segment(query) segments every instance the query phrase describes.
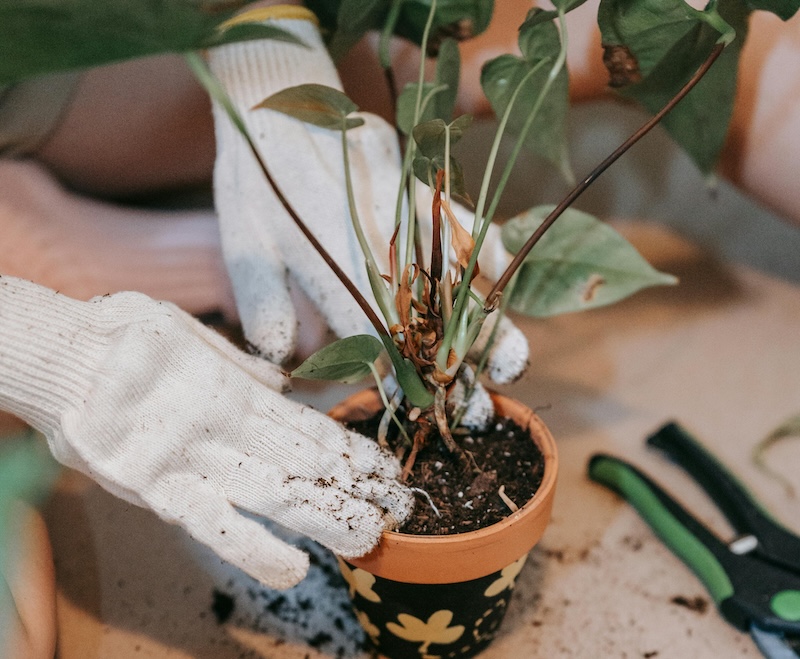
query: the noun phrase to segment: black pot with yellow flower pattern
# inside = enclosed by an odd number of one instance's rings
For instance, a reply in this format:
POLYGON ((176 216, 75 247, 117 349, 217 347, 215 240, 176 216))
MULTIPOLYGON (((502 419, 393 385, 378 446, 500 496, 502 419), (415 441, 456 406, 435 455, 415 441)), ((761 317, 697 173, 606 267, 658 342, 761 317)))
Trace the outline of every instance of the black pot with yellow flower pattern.
POLYGON ((463 582, 443 584, 410 584, 377 577, 340 559, 340 567, 349 587, 354 609, 359 620, 372 642, 384 656, 399 659, 467 658, 473 656, 485 648, 492 640, 503 619, 517 576, 525 561, 524 556, 502 570, 484 577, 463 582))
MULTIPOLYGON (((517 577, 529 552, 542 536, 550 518, 558 463, 554 440, 543 422, 527 407, 503 396, 492 395, 497 413, 513 419, 528 430, 544 456, 545 465, 542 483, 532 499, 501 522, 479 530, 461 534, 438 536, 421 536, 385 531, 377 548, 364 557, 347 561, 339 560, 342 572, 349 586, 354 609, 367 634, 382 656, 392 659, 463 659, 474 656, 491 643, 502 621, 517 577)), ((378 410, 381 403, 375 392, 367 390, 349 398, 329 413, 338 420, 352 419, 354 409, 361 418, 378 410)))

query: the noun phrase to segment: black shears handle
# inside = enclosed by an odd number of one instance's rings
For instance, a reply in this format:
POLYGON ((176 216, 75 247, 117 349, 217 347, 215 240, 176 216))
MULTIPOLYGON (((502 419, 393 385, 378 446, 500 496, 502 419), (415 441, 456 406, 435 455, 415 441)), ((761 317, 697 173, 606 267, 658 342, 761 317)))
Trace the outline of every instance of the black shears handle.
POLYGON ((648 437, 647 444, 664 452, 686 471, 708 494, 741 536, 750 536, 752 543, 736 543, 746 551, 751 551, 763 559, 800 574, 800 538, 776 521, 757 501, 733 474, 698 442, 689 432, 675 422, 670 422, 648 437))

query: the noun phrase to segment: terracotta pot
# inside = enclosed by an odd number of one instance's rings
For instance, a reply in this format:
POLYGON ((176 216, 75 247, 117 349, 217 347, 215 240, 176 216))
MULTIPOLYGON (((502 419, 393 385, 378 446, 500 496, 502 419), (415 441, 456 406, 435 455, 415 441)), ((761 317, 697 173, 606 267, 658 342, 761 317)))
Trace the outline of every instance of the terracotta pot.
MULTIPOLYGON (((339 562, 350 589, 354 609, 366 632, 381 654, 390 659, 415 659, 434 657, 466 659, 478 653, 492 641, 505 613, 516 578, 523 566, 528 553, 540 539, 550 519, 558 465, 555 442, 545 425, 529 408, 507 397, 492 395, 498 414, 511 418, 530 431, 545 460, 543 480, 535 496, 516 512, 490 527, 462 534, 427 536, 385 532, 377 548, 364 557, 339 562)), ((338 420, 357 420, 372 417, 382 406, 374 389, 355 394, 330 410, 329 415, 338 420)))

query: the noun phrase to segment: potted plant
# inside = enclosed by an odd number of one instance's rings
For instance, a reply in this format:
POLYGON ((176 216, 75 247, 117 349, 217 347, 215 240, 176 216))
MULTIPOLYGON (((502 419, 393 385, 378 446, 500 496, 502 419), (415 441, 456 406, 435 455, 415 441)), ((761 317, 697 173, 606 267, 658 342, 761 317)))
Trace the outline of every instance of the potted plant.
MULTIPOLYGON (((378 548, 360 559, 339 561, 361 623, 380 653, 388 657, 471 657, 489 644, 502 619, 515 578, 549 521, 558 465, 554 440, 540 418, 518 403, 492 393, 493 424, 513 423, 519 436, 501 455, 508 459, 518 449, 527 451, 518 472, 496 476, 503 458, 493 464, 477 446, 493 445, 476 424, 462 423, 465 410, 473 406, 492 339, 490 335, 477 358, 472 349, 487 319, 509 309, 538 317, 599 307, 623 298, 647 286, 676 283, 674 278, 653 269, 624 239, 599 220, 571 208, 574 201, 613 162, 661 120, 705 172, 710 172, 718 155, 732 107, 737 59, 751 6, 743 1, 712 2, 699 11, 678 0, 657 3, 603 0, 598 15, 612 84, 653 112, 653 118, 592 171, 557 205, 532 209, 502 224, 502 239, 514 259, 485 296, 475 285, 480 253, 520 149, 530 146, 568 178, 572 176, 564 147, 564 120, 567 108, 566 15, 585 0, 559 0, 552 10, 532 9, 519 29, 519 54, 498 56, 482 68, 481 85, 497 115, 498 127, 476 200, 469 200, 453 147, 469 130, 469 116, 452 117, 459 72, 456 42, 433 35, 458 32, 452 25, 485 25, 492 2, 477 2, 466 8, 454 2, 426 2, 311 3, 328 23, 332 51, 345 49, 370 28, 379 27, 383 34, 417 34, 421 48, 436 58, 435 74, 428 80, 422 65, 417 82, 395 91, 387 39, 382 40, 381 57, 396 104, 396 126, 404 148, 396 224, 387 245, 388 263, 380 267, 361 227, 349 174, 345 176, 355 234, 362 249, 377 310, 372 307, 313 236, 274 183, 268 167, 250 141, 264 173, 293 218, 353 294, 374 326, 375 334, 347 337, 321 349, 292 372, 294 377, 353 382, 373 375, 376 387, 339 404, 329 413, 396 452, 404 462, 403 476, 420 496, 416 514, 401 529, 385 532, 378 548), (501 518, 487 522, 443 521, 441 509, 481 520, 480 506, 490 499, 504 508, 501 518), (416 179, 429 187, 434 202, 419 214, 414 206, 416 179), (475 222, 463 227, 453 209, 456 198, 473 207, 475 222), (501 138, 514 135, 512 154, 502 167, 496 160, 501 138), (528 494, 509 496, 509 485, 536 483, 528 494), (381 359, 390 369, 389 387, 378 365, 381 359)), ((348 132, 362 125, 355 104, 337 89, 302 84, 264 99, 253 111, 277 111, 320 127, 341 132, 345 172, 348 166, 348 132)), ((196 59, 194 69, 221 103, 225 96, 196 59)), ((779 2, 759 2, 757 6, 788 18, 795 10, 779 2)), ((249 141, 244 124, 231 108, 231 117, 249 141)))
MULTIPOLYGON (((469 118, 452 116, 458 76, 458 50, 447 36, 479 31, 488 24, 492 0, 308 0, 329 32, 331 51, 342 53, 370 28, 381 30, 381 58, 391 90, 396 93, 397 127, 405 148, 398 200, 415 198, 415 178, 431 189, 433 205, 418 217, 414 203, 397 205, 401 229, 383 249, 391 254, 387 268, 378 267, 365 240, 360 240, 377 309, 373 309, 309 231, 288 200, 279 195, 289 213, 359 301, 376 334, 344 338, 312 356, 292 373, 296 376, 351 381, 374 375, 376 389, 331 412, 342 421, 354 422, 349 407, 377 423, 376 438, 403 455, 406 479, 420 490, 420 511, 475 508, 478 496, 453 487, 453 501, 436 501, 418 475, 426 451, 434 451, 441 462, 505 508, 501 521, 464 533, 426 534, 388 532, 373 554, 342 566, 367 633, 387 657, 472 656, 492 640, 527 552, 543 533, 552 503, 557 467, 553 438, 535 414, 495 395, 492 409, 520 425, 524 438, 516 443, 541 454, 541 460, 513 477, 513 485, 530 483, 540 471, 539 489, 522 498, 508 494, 512 481, 499 482, 491 476, 496 467, 478 462, 471 447, 479 431, 461 424, 464 409, 474 405, 492 336, 470 366, 474 346, 487 320, 510 310, 542 317, 610 304, 646 286, 674 283, 674 278, 654 270, 622 238, 597 219, 570 207, 602 172, 660 121, 705 173, 712 171, 730 118, 738 57, 751 10, 768 10, 785 19, 797 12, 795 0, 712 0, 700 11, 679 0, 602 0, 598 15, 612 85, 653 113, 652 119, 586 176, 558 204, 526 212, 502 225, 503 242, 514 257, 505 271, 485 295, 476 286, 480 253, 520 150, 530 146, 567 177, 571 176, 564 146, 567 88, 565 15, 586 0, 553 0, 553 10, 532 9, 519 31, 520 54, 500 56, 484 65, 481 84, 498 116, 498 130, 474 204, 469 200, 452 147, 468 132, 469 118), (395 91, 388 43, 392 33, 413 39, 438 61, 433 79, 426 79, 424 66, 416 83, 395 91), (473 227, 462 226, 453 210, 457 197, 474 208, 473 227), (498 145, 510 134, 515 143, 508 161, 497 163, 498 145), (428 234, 424 251, 417 249, 415 225, 428 234), (460 554, 466 555, 469 571, 452 574, 460 554), (420 556, 433 554, 436 566, 425 573, 420 556), (388 390, 378 360, 386 363, 394 386, 388 390), (491 561, 479 564, 476 546, 489 551, 491 561)), ((220 7, 218 13, 188 10, 179 3, 162 3, 175 10, 142 23, 141 42, 117 40, 112 31, 95 34, 83 50, 56 38, 57 29, 31 42, 51 44, 44 57, 31 57, 23 40, 0 67, 0 82, 27 75, 166 50, 185 51, 245 38, 287 38, 278 30, 226 20, 233 11, 220 7)), ((337 90, 304 85, 270 97, 255 112, 279 111, 342 133, 343 159, 347 159, 347 133, 360 127, 355 105, 337 90)), ((198 76, 249 140, 245 127, 197 55, 187 55, 198 76)), ((22 33, 38 34, 37 14, 22 14, 22 33)), ((145 12, 118 1, 97 5, 125 12, 145 12)), ((251 142, 268 182, 274 180, 251 142)), ((359 237, 358 208, 351 215, 359 237)), ((81 19, 81 10, 64 14, 81 19)))

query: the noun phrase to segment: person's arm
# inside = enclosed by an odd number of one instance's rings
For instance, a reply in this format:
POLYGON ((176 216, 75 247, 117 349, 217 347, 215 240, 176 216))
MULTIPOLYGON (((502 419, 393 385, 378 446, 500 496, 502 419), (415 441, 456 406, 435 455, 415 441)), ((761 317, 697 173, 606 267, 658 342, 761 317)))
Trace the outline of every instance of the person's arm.
POLYGON ((739 87, 730 132, 722 156, 720 170, 724 176, 783 217, 800 225, 800 190, 797 185, 800 168, 800 14, 785 22, 771 14, 761 11, 753 13, 749 36, 741 57, 739 87))
POLYGON ((194 315, 221 311, 228 320, 235 320, 236 312, 220 251, 216 216, 211 209, 169 210, 121 205, 81 195, 64 187, 42 164, 33 160, 0 159, 0 228, 6 247, 0 251, 0 273, 26 278, 83 301, 98 295, 134 289, 152 297, 171 301, 194 315))

